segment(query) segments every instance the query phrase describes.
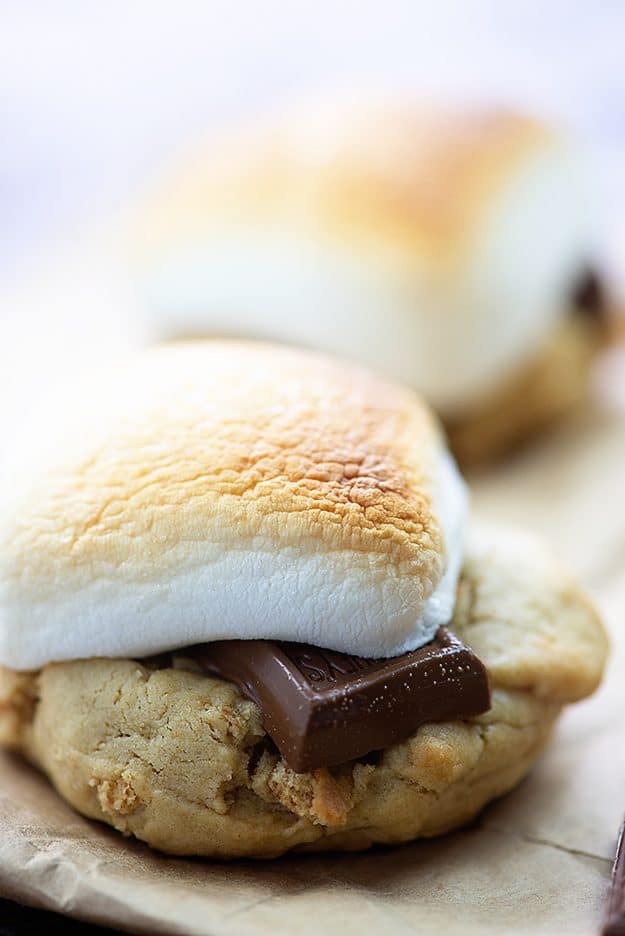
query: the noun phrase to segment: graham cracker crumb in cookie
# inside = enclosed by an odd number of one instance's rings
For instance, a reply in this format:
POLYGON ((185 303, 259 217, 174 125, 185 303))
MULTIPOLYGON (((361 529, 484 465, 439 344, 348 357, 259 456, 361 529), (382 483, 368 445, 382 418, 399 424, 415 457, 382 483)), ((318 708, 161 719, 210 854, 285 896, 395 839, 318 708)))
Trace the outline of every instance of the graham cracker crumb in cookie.
POLYGON ((99 780, 94 777, 89 780, 89 787, 96 787, 98 801, 104 813, 126 815, 141 807, 142 802, 133 788, 129 771, 123 771, 113 779, 99 780))

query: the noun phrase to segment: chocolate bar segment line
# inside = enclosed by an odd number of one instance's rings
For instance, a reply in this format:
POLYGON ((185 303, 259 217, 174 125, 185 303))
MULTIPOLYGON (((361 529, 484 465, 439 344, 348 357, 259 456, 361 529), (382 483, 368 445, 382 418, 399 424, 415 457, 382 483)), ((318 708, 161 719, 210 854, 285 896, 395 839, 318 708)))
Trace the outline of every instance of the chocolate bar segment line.
POLYGON ((404 740, 426 722, 460 719, 480 714, 490 708, 490 693, 485 668, 476 656, 445 628, 441 628, 432 642, 419 649, 394 658, 372 660, 298 643, 261 640, 227 640, 198 646, 188 651, 206 672, 233 682, 245 696, 257 704, 261 711, 265 729, 276 745, 288 766, 299 773, 350 761, 404 740))

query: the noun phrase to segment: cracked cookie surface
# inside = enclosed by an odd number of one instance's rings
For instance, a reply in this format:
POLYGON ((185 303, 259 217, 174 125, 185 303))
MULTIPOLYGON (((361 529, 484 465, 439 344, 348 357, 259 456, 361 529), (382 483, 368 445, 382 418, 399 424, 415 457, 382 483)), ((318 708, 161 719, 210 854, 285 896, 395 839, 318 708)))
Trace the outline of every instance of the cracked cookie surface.
POLYGON ((492 688, 492 707, 485 715, 461 721, 426 724, 405 742, 338 767, 299 775, 286 766, 263 731, 260 711, 229 683, 199 674, 181 650, 167 667, 125 659, 96 659, 48 665, 36 675, 0 671, 0 741, 21 751, 47 773, 59 791, 77 810, 172 854, 271 857, 294 848, 306 850, 348 850, 439 834, 470 820, 489 800, 508 791, 527 773, 548 740, 554 722, 563 705, 589 695, 600 681, 607 648, 603 631, 590 602, 534 539, 500 531, 481 531, 470 543, 451 629, 480 655, 488 670, 492 688))

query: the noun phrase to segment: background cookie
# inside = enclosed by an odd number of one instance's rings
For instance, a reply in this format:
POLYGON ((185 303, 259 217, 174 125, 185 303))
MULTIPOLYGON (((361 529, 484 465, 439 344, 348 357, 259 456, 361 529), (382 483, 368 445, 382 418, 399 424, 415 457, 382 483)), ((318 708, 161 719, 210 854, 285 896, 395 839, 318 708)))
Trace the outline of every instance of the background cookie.
POLYGON ((571 139, 547 122, 511 109, 439 105, 391 97, 337 96, 330 100, 306 101, 282 116, 214 135, 171 171, 141 207, 133 244, 133 272, 156 335, 163 337, 229 335, 285 341, 351 358, 420 391, 454 431, 451 438, 464 461, 489 459, 574 407, 587 388, 588 366, 604 333, 605 295, 595 268, 594 199, 581 152, 571 139), (573 321, 582 310, 594 327, 579 329, 573 321))

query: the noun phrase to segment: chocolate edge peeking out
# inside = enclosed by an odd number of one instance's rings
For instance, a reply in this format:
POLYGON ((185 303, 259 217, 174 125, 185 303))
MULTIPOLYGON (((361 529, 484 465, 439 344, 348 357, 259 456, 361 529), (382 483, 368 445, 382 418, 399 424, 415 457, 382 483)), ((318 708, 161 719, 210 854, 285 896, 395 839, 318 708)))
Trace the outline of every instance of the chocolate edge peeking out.
POLYGON ((575 281, 571 294, 571 301, 574 313, 586 317, 599 323, 604 321, 606 310, 606 305, 604 291, 601 279, 597 272, 589 265, 575 281))
POLYGON ((371 660, 297 643, 262 640, 226 640, 185 649, 184 654, 194 659, 205 672, 233 682, 245 696, 257 704, 263 716, 264 726, 288 765, 297 772, 304 772, 353 760, 406 739, 426 722, 460 719, 482 713, 490 707, 490 694, 486 670, 477 657, 445 628, 441 628, 432 642, 422 648, 391 659, 371 660))

